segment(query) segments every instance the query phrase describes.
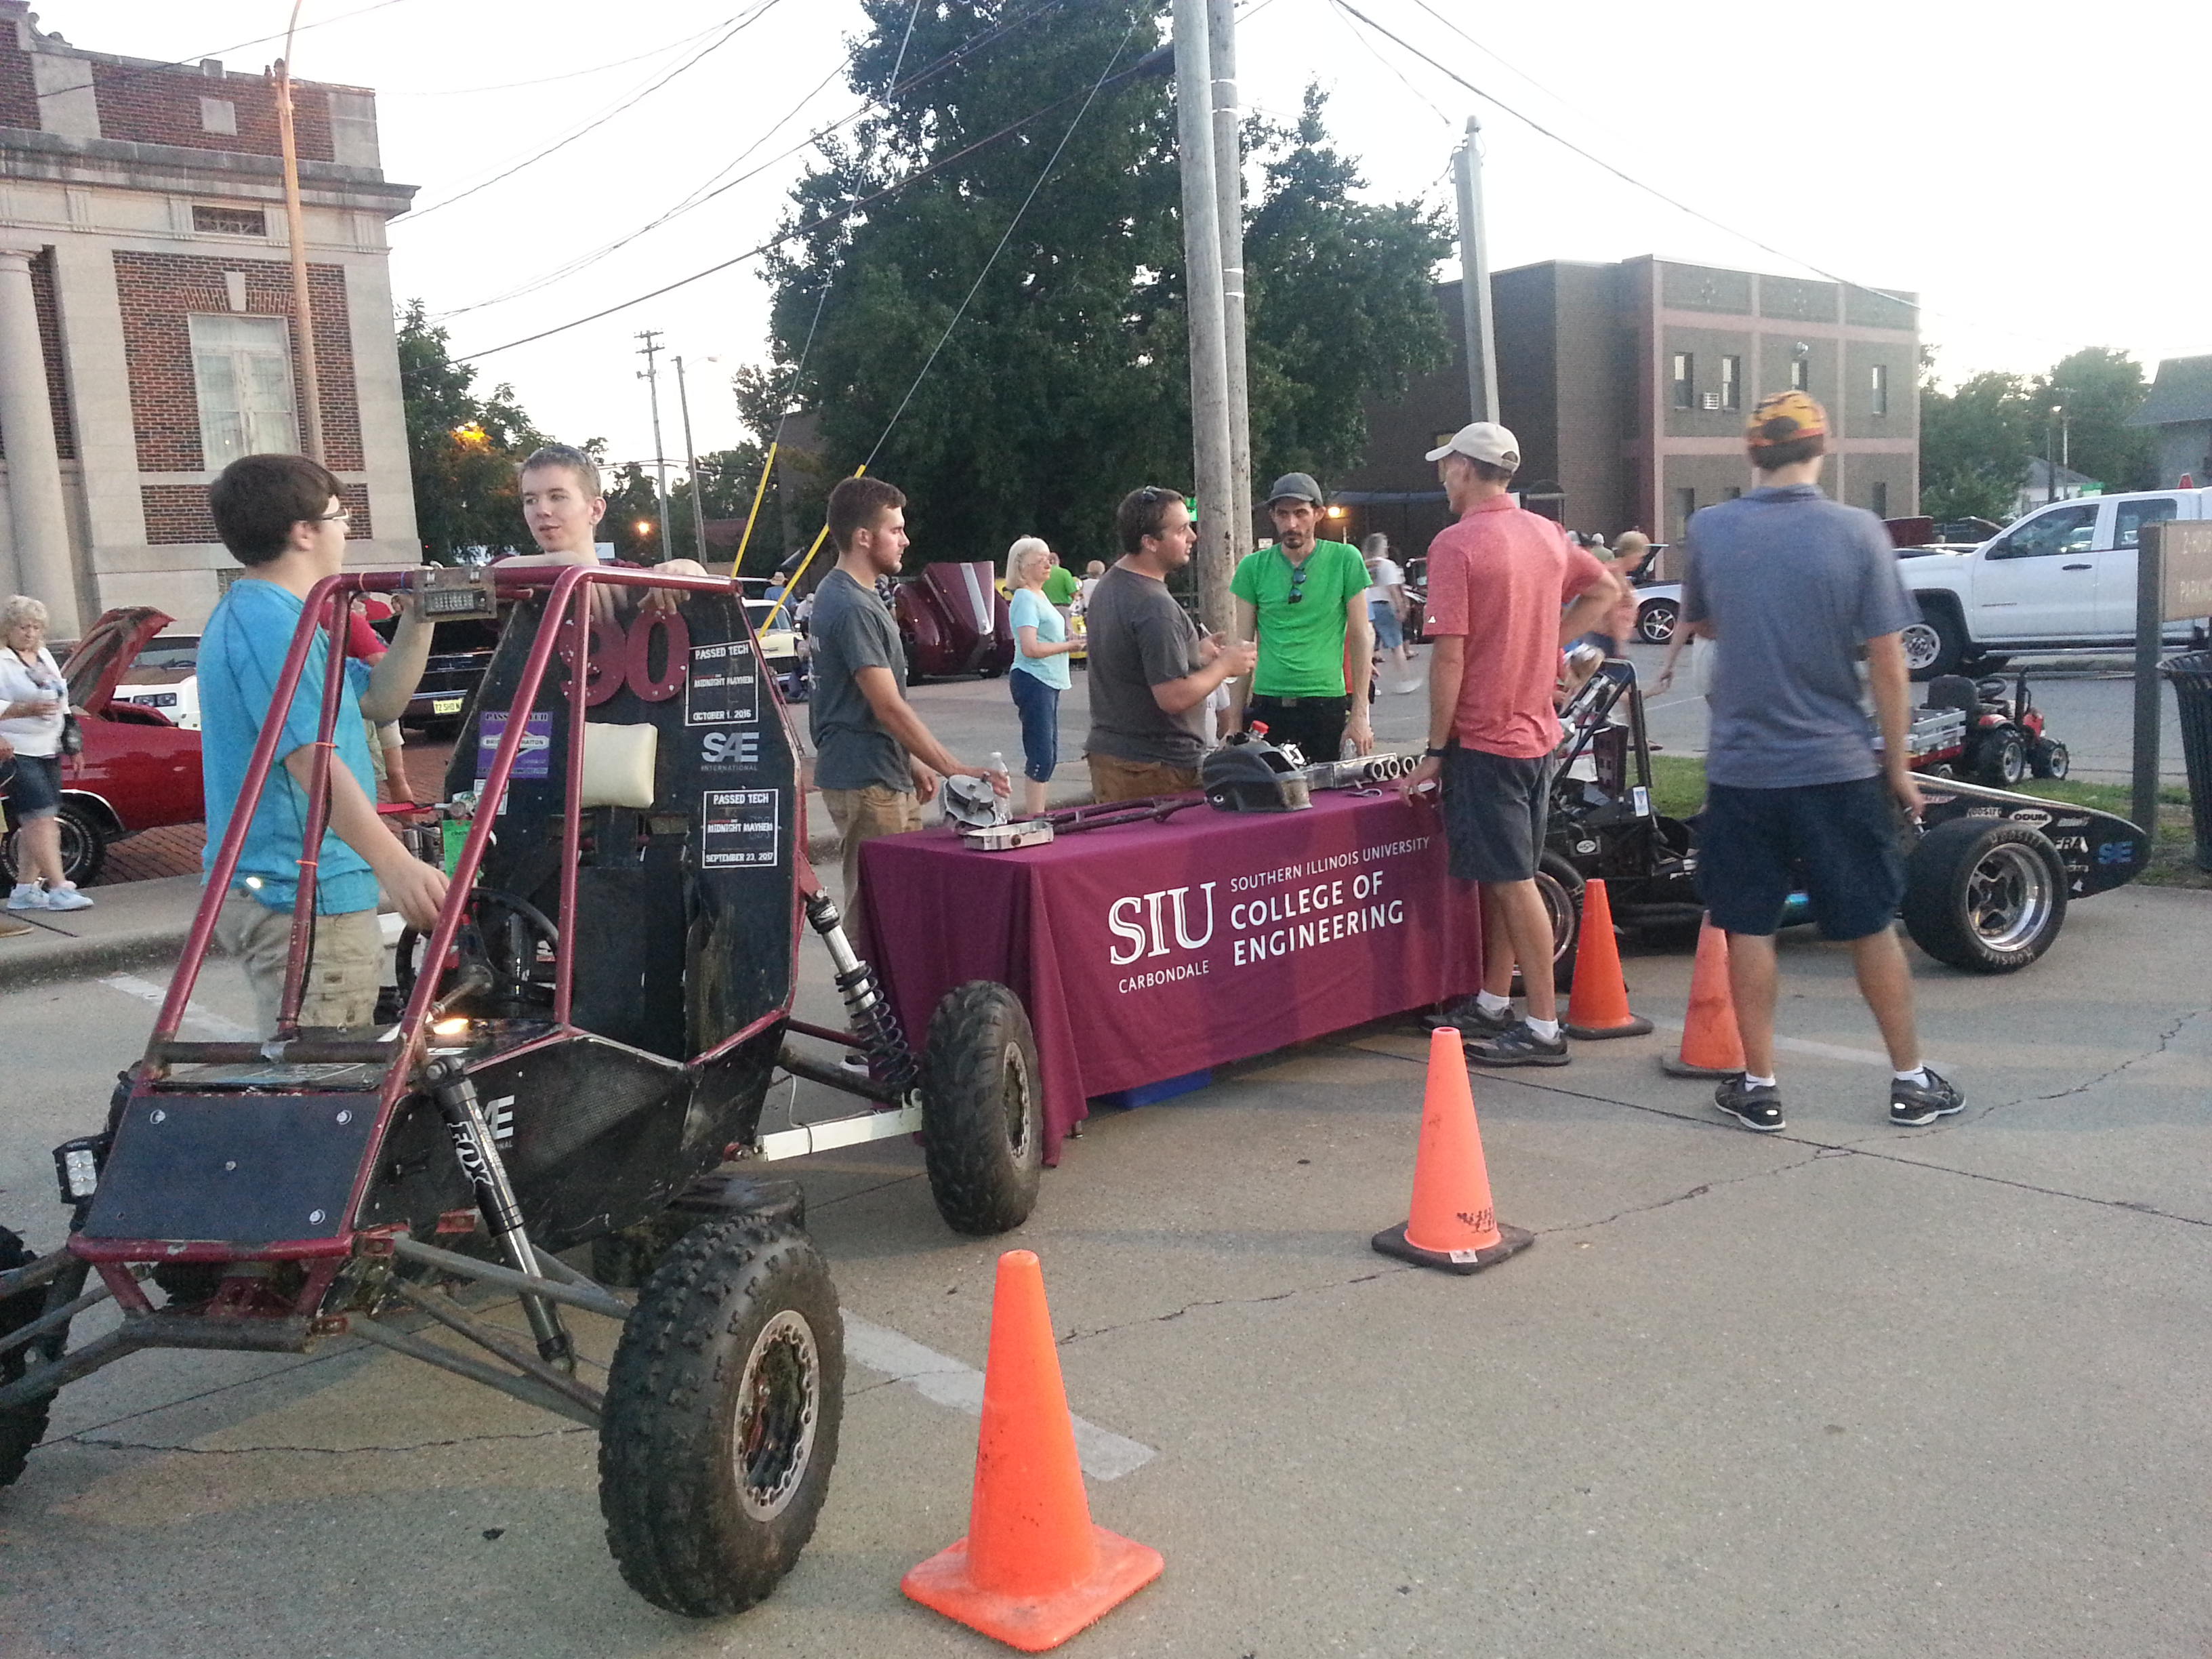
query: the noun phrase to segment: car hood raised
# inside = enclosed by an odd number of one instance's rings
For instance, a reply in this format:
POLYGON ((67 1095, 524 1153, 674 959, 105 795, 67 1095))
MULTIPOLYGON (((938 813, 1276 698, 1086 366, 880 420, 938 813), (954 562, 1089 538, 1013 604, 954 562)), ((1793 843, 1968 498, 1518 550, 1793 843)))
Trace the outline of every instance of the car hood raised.
POLYGON ((96 715, 105 712, 125 672, 145 647, 174 620, 156 607, 122 607, 105 612, 87 631, 63 666, 72 707, 85 714, 96 715))

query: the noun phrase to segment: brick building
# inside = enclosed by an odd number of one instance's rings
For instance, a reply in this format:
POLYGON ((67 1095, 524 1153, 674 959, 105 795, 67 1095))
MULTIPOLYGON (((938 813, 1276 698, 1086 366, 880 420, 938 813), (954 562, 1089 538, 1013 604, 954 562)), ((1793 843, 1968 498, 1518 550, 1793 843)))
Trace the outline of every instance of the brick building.
MULTIPOLYGON (((1747 411, 1764 393, 1799 386, 1827 407, 1832 425, 1823 485, 1833 497, 1892 518, 1918 511, 1916 296, 1644 258, 1610 264, 1551 261, 1492 275, 1501 416, 1523 445, 1522 482, 1557 486, 1569 526, 1608 534, 1638 526, 1662 541, 1678 541, 1689 513, 1752 487, 1741 438, 1747 411)), ((1355 530, 1368 518, 1406 543, 1425 541, 1421 526, 1443 514, 1433 471, 1419 457, 1467 419, 1468 398, 1459 283, 1439 284, 1437 301, 1455 347, 1454 365, 1417 381, 1402 401, 1369 410, 1369 463, 1339 482, 1355 530), (1434 500, 1425 508, 1401 499, 1425 493, 1434 500)))
MULTIPOLYGON (((48 604, 61 637, 116 604, 151 604, 195 626, 217 598, 219 573, 236 567, 213 537, 204 485, 238 454, 301 450, 307 417, 294 365, 302 343, 295 320, 273 77, 227 71, 214 60, 184 67, 83 51, 40 28, 25 0, 0 0, 0 591, 31 592, 48 604)), ((361 88, 297 82, 294 100, 325 455, 344 485, 356 559, 372 567, 418 561, 386 259, 386 225, 414 192, 382 177, 373 94, 361 88)))

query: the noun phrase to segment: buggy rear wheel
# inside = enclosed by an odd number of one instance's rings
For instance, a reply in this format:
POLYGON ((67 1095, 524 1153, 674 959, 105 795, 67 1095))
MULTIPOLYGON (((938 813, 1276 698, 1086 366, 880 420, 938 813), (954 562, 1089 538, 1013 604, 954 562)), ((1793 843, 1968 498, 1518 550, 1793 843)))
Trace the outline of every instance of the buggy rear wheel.
MULTIPOLYGON (((1571 989, 1579 940, 1583 878, 1563 855, 1547 849, 1541 854, 1534 882, 1545 905, 1553 935, 1553 975, 1555 992, 1564 994, 1571 989)), ((1515 994, 1527 994, 1522 977, 1516 970, 1511 989, 1515 994)))
MULTIPOLYGON (((13 1484, 23 1473, 29 1452, 40 1443, 47 1427, 52 1395, 32 1403, 0 1408, 0 1488, 13 1484)), ((41 1316, 48 1301, 46 1289, 26 1290, 0 1304, 0 1336, 14 1331, 41 1316)), ((27 1266, 35 1257, 14 1231, 0 1227, 0 1272, 27 1266)), ((23 1375, 28 1362, 26 1351, 19 1348, 0 1358, 0 1385, 15 1382, 23 1375)))
POLYGON ((1024 1223, 1034 1206, 1041 1181, 1043 1130, 1041 1075, 1030 1023, 1018 997, 1002 984, 976 980, 946 993, 933 1012, 922 1060, 921 1083, 926 1162, 933 1198, 944 1219, 954 1231, 978 1237, 1004 1232, 1024 1223))
POLYGON ((703 1618, 736 1613, 766 1596, 795 1563, 816 1525, 836 1454, 843 1394, 842 1325, 828 1270, 804 1233, 794 1229, 735 1220, 702 1226, 682 1239, 647 1283, 626 1324, 608 1376, 600 1443, 601 1504, 610 1548, 624 1578, 644 1598, 678 1614, 703 1618))

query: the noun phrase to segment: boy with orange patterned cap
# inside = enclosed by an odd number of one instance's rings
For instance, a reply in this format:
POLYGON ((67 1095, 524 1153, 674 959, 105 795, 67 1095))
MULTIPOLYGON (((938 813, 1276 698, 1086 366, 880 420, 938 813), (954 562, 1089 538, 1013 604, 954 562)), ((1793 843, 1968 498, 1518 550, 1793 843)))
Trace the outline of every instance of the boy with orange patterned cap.
POLYGON ((1858 986, 1880 1028, 1893 1067, 1889 1116, 1893 1125, 1923 1126, 1962 1109, 1960 1091, 1924 1066, 1919 1054, 1910 972, 1893 926, 1904 885, 1901 821, 1921 809, 1905 742, 1911 703, 1900 633, 1917 618, 1881 520, 1826 498, 1816 483, 1826 444, 1826 411, 1802 391, 1766 397, 1750 415, 1746 441, 1759 486, 1745 496, 1698 511, 1687 526, 1683 621, 1714 639, 1706 802, 1700 821, 1698 886, 1714 921, 1729 934, 1730 984, 1747 1068, 1716 1090, 1717 1109, 1759 1133, 1784 1128, 1773 1058, 1778 968, 1773 934, 1801 870, 1823 935, 1850 944, 1858 986), (1863 656, 1882 743, 1879 755, 1863 703, 1858 667, 1863 656))

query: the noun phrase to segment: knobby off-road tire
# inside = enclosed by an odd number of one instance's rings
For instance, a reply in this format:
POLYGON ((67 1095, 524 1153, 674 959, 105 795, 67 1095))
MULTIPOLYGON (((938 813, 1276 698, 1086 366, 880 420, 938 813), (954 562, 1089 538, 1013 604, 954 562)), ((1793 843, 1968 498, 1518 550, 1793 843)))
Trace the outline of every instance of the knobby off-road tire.
MULTIPOLYGON (((32 1404, 0 1409, 0 1488, 13 1484, 23 1473, 29 1452, 40 1443, 47 1427, 51 1402, 50 1396, 32 1404)), ((0 1304, 0 1334, 9 1334, 39 1318, 44 1312, 47 1296, 42 1289, 27 1291, 0 1304)), ((0 1227, 0 1271, 12 1270, 27 1265, 36 1257, 11 1231, 0 1227)), ((26 1352, 19 1349, 0 1358, 0 1384, 13 1382, 23 1375, 27 1363, 26 1352)))
POLYGON ((680 1240, 647 1283, 626 1324, 609 1373, 600 1441, 601 1505, 611 1551, 629 1586, 659 1607, 692 1618, 735 1614, 766 1596, 794 1564, 813 1532, 836 1455, 845 1372, 837 1297, 826 1267, 803 1231, 734 1220, 702 1225, 680 1240))
POLYGON ((1901 911, 1908 933, 1921 948, 1941 963, 1967 971, 1990 975, 2016 972, 2039 958, 2063 927, 2068 899, 2066 873, 2054 848, 2035 830, 2002 819, 1960 818, 1938 824, 1923 835, 1908 861, 1906 890, 1901 911))
POLYGON ((1031 1025, 1019 1000, 1005 985, 977 980, 945 993, 933 1014, 922 1060, 921 1079, 926 1162, 933 1197, 945 1223, 956 1231, 983 1237, 1021 1225, 1034 1207, 1041 1181, 1043 1130, 1042 1081, 1031 1025))
POLYGON ((2014 789, 2028 773, 2029 759, 2026 740, 2017 731, 2008 730, 1986 741, 1976 770, 1976 781, 1992 788, 2014 789))

